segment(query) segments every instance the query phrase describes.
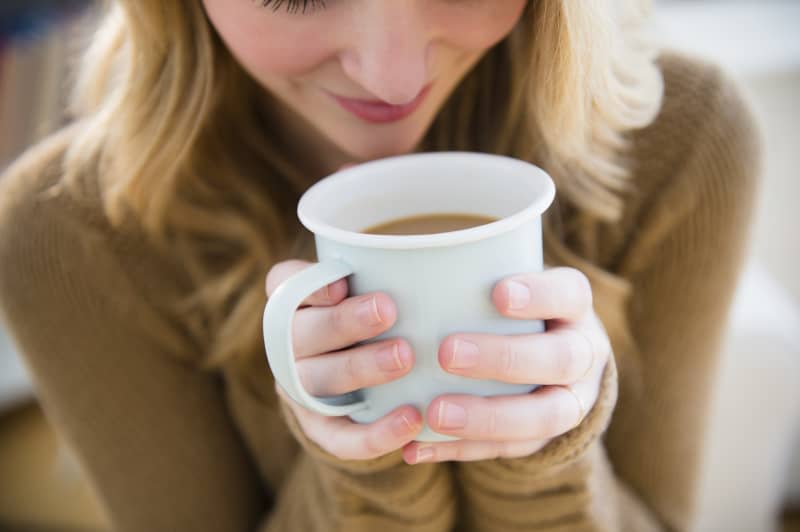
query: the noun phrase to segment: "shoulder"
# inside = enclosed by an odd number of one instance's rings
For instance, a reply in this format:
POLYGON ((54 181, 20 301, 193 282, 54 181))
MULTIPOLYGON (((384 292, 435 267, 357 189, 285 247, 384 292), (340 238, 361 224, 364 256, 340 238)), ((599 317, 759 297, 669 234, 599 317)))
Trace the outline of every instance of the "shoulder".
POLYGON ((754 168, 760 157, 760 132, 751 105, 740 83, 715 64, 674 52, 665 52, 659 58, 658 63, 664 79, 664 95, 661 110, 652 124, 634 135, 634 150, 639 168, 649 170, 651 179, 667 179, 675 177, 675 170, 681 168, 693 157, 711 152, 720 158, 709 171, 713 172, 726 164, 736 164, 754 168), (660 176, 658 170, 667 171, 660 176))
POLYGON ((30 148, 14 161, 0 177, 0 229, 10 230, 9 224, 34 211, 47 201, 48 192, 59 182, 61 175, 61 161, 70 141, 72 130, 67 127, 30 148))
POLYGON ((18 325, 22 320, 37 321, 49 316, 54 322, 67 321, 67 314, 84 312, 89 307, 107 308, 107 319, 148 321, 152 329, 166 329, 166 324, 177 325, 173 307, 175 300, 186 293, 189 286, 176 258, 160 252, 133 223, 116 228, 106 218, 98 195, 86 194, 75 196, 59 186, 63 177, 62 162, 73 133, 67 128, 37 145, 14 162, 0 179, 0 313, 18 325))
POLYGON ((632 157, 633 183, 637 196, 632 203, 634 208, 646 208, 668 203, 673 215, 691 211, 709 196, 727 195, 726 201, 744 209, 749 207, 760 175, 761 151, 760 129, 747 96, 739 83, 719 67, 706 61, 673 52, 664 52, 658 61, 664 80, 664 96, 660 113, 648 127, 634 133, 632 137, 632 157))
POLYGON ((75 123, 58 131, 29 148, 12 163, 0 176, 0 234, 7 243, 11 235, 38 233, 82 225, 92 226, 95 231, 111 234, 120 231, 112 229, 104 214, 96 173, 88 169, 81 172, 77 180, 80 184, 80 194, 73 193, 64 185, 64 159, 82 124, 75 123))
POLYGON ((730 142, 747 143, 755 148, 758 144, 757 125, 751 106, 741 84, 716 64, 673 52, 665 52, 658 60, 665 82, 664 106, 661 114, 654 125, 656 129, 666 130, 687 138, 696 146, 716 140, 715 134, 722 132, 730 142))
POLYGON ((0 275, 2 277, 4 294, 15 279, 8 278, 29 269, 53 247, 46 243, 51 242, 64 225, 63 221, 71 210, 54 191, 61 178, 61 161, 69 142, 70 134, 68 130, 63 130, 27 150, 0 177, 0 261, 3 265, 0 275))
MULTIPOLYGON (((4 265, 3 271, 8 271, 14 265, 43 259, 64 241, 81 241, 108 242, 111 232, 109 226, 98 223, 103 217, 100 203, 85 199, 79 200, 61 187, 63 174, 62 162, 75 130, 74 125, 52 135, 23 153, 0 177, 0 260, 4 265)), ((79 253, 79 249, 71 247, 72 253, 58 258, 65 262, 79 253)))
POLYGON ((114 225, 105 213, 98 175, 95 170, 87 168, 77 176, 75 190, 65 183, 64 159, 80 126, 76 123, 52 135, 22 154, 0 177, 0 250, 7 255, 25 251, 27 255, 51 254, 53 248, 66 239, 72 244, 71 253, 59 257, 63 262, 78 256, 82 248, 89 246, 93 253, 106 253, 119 255, 120 260, 132 259, 134 264, 160 257, 175 262, 179 259, 160 250, 150 241, 141 226, 132 219, 114 225))
POLYGON ((658 62, 664 79, 664 96, 659 114, 649 126, 631 134, 631 190, 626 199, 622 218, 607 233, 606 247, 613 251, 613 268, 625 276, 648 267, 665 242, 688 238, 702 238, 698 245, 709 245, 718 240, 743 241, 748 231, 761 175, 761 138, 760 129, 745 92, 738 82, 716 65, 680 54, 669 52, 661 55, 658 62))

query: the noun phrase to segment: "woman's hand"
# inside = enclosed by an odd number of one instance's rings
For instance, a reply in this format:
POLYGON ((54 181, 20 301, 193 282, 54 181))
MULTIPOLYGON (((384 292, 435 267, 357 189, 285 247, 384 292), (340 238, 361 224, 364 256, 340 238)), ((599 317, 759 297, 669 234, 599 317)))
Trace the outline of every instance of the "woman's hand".
MULTIPOLYGON (((349 298, 347 279, 341 279, 314 293, 305 300, 295 314, 293 325, 293 343, 300 380, 308 394, 319 396, 336 395, 380 384, 400 378, 409 372, 414 362, 414 355, 408 342, 401 339, 388 339, 346 349, 342 348, 374 337, 388 330, 396 320, 396 306, 386 294, 376 292, 349 298)), ((398 449, 412 440, 422 428, 421 413, 412 406, 401 406, 372 424, 358 424, 345 417, 327 417, 306 409, 285 395, 276 383, 276 389, 293 411, 306 436, 326 451, 340 459, 363 460, 374 458, 398 449)), ((266 290, 269 297, 286 278, 312 264, 305 261, 292 260, 275 264, 266 277, 266 290)))
POLYGON ((576 427, 593 406, 598 396, 603 370, 611 354, 611 345, 604 328, 593 311, 591 286, 584 274, 574 268, 560 267, 540 272, 510 277, 497 284, 492 293, 493 302, 501 314, 514 319, 546 320, 547 331, 539 334, 507 336, 480 334, 455 334, 447 337, 440 345, 438 356, 441 367, 456 375, 479 379, 490 379, 512 383, 534 383, 543 385, 530 394, 482 398, 472 395, 441 395, 431 402, 426 413, 427 422, 435 432, 462 437, 460 441, 433 443, 412 442, 403 449, 404 459, 408 464, 437 461, 466 461, 527 456, 541 449, 553 438, 576 427))

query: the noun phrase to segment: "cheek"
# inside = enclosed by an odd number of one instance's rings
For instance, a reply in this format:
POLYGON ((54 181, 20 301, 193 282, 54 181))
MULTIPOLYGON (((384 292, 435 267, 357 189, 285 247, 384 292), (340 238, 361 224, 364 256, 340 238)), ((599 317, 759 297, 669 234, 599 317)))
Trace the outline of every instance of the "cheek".
POLYGON ((223 41, 242 66, 258 79, 267 79, 277 77, 294 77, 303 75, 315 69, 334 55, 335 48, 320 37, 326 33, 312 21, 301 23, 287 24, 285 18, 248 2, 231 2, 227 0, 204 0, 209 19, 223 41))

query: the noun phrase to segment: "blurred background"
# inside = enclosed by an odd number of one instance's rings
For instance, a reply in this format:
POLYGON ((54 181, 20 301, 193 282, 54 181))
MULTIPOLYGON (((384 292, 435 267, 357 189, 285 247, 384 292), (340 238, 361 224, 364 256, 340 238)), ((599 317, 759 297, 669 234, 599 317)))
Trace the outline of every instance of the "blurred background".
MULTIPOLYGON (((760 121, 764 137, 765 167, 748 257, 729 320, 715 393, 695 531, 800 531, 800 268, 800 144, 800 0, 657 0, 655 22, 666 46, 713 59, 740 81, 760 121)), ((66 445, 54 434, 36 403, 36 389, 0 324, 0 530, 99 531, 108 529, 96 498, 66 445)), ((65 103, 70 69, 95 20, 88 1, 32 2, 0 0, 0 173, 21 151, 66 122, 65 103), (15 7, 42 3, 33 17, 15 18, 11 13, 15 7)))

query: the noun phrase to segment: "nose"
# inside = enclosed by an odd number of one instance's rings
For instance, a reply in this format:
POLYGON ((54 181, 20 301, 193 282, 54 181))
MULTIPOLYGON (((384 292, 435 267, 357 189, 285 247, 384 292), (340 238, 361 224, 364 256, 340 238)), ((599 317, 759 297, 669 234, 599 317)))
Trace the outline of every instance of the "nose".
POLYGON ((340 62, 346 74, 376 97, 388 103, 396 105, 408 103, 418 96, 428 80, 429 60, 432 39, 413 2, 393 1, 368 2, 359 17, 358 29, 353 33, 349 45, 340 52, 340 62))

